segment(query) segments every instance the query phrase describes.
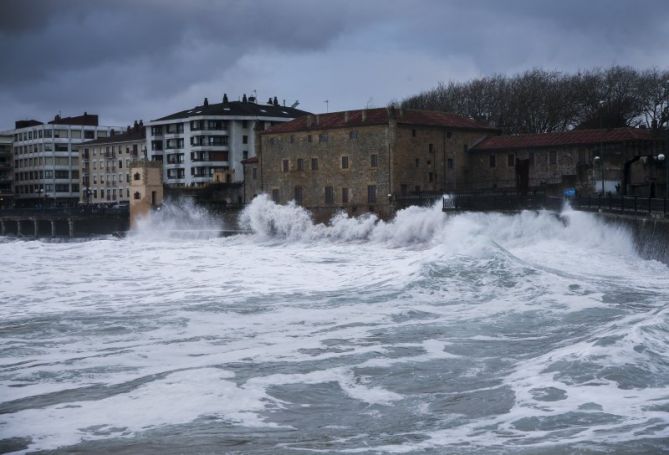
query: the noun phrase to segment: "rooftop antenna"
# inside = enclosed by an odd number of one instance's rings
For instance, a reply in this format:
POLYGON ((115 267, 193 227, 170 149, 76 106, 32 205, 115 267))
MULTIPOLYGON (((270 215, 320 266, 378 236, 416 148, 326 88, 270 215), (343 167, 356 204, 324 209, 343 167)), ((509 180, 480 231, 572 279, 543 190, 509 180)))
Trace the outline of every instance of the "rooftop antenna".
POLYGON ((329 100, 324 100, 324 102, 326 105, 326 113, 330 112, 329 111, 329 100))
POLYGON ((291 108, 295 108, 300 104, 299 101, 300 100, 296 100, 291 106, 291 108))

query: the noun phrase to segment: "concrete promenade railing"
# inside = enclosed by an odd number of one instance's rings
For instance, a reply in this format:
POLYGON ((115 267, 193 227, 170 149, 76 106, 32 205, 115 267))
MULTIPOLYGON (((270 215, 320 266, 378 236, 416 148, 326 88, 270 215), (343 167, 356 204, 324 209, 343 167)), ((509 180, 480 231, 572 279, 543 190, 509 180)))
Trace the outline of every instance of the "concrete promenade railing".
POLYGON ((102 234, 110 234, 124 231, 128 229, 129 217, 127 208, 75 208, 53 209, 18 209, 0 210, 0 235, 4 236, 33 237, 73 237, 81 235, 102 234))
POLYGON ((563 204, 563 199, 559 197, 548 196, 546 193, 530 193, 526 194, 511 192, 500 192, 496 193, 460 193, 452 194, 443 198, 443 212, 460 211, 505 211, 536 210, 543 209, 560 210, 563 204))
POLYGON ((654 198, 633 196, 595 195, 591 196, 577 197, 571 200, 572 207, 576 209, 623 214, 631 216, 644 217, 654 217, 665 218, 669 217, 669 200, 666 198, 654 198))

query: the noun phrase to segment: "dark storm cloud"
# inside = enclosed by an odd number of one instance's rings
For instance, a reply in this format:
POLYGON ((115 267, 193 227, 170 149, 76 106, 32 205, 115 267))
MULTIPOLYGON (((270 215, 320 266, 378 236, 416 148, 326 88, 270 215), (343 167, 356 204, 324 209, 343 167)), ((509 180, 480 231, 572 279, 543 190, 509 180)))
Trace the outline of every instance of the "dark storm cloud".
POLYGON ((666 0, 628 1, 624 0, 554 1, 520 0, 494 1, 389 0, 341 1, 285 0, 228 1, 118 0, 111 2, 83 0, 0 0, 0 52, 5 62, 0 73, 0 101, 5 107, 0 114, 0 125, 5 126, 18 116, 46 117, 61 109, 66 114, 89 110, 123 122, 138 117, 162 115, 188 106, 203 95, 220 96, 224 85, 245 92, 253 80, 255 89, 292 90, 289 96, 300 97, 300 92, 317 93, 304 107, 316 109, 329 93, 349 94, 357 100, 375 95, 381 103, 415 93, 439 81, 494 72, 516 71, 538 66, 568 70, 621 63, 647 67, 666 65, 669 15, 666 0), (319 86, 323 80, 332 80, 333 67, 350 81, 346 86, 319 86), (397 72, 388 72, 391 58, 397 61, 397 72), (273 63, 264 65, 261 55, 273 63))

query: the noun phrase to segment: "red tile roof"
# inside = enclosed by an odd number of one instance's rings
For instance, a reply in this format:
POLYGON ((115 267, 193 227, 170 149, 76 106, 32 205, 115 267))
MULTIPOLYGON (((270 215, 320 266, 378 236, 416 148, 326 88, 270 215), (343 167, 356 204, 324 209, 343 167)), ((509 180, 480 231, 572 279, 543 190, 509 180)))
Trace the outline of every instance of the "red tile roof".
POLYGON ((374 109, 359 110, 312 115, 306 115, 285 123, 275 125, 261 134, 283 133, 313 130, 321 130, 338 128, 387 124, 393 114, 400 125, 433 126, 457 129, 467 129, 497 131, 470 118, 454 114, 434 111, 376 108, 374 109), (363 112, 366 118, 363 122, 363 112))
POLYGON ((487 137, 469 150, 473 151, 517 149, 555 147, 573 145, 581 145, 635 141, 648 141, 657 139, 652 130, 633 128, 618 128, 614 129, 607 129, 573 130, 564 132, 533 134, 507 135, 487 137))

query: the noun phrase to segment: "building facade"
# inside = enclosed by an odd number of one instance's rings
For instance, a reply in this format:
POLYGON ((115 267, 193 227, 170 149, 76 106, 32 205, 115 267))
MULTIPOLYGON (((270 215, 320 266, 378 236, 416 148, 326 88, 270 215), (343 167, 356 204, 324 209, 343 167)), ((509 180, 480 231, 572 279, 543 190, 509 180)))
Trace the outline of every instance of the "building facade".
POLYGON ((256 151, 254 130, 259 127, 264 129, 278 123, 286 122, 307 113, 294 108, 279 105, 276 97, 265 104, 258 103, 256 99, 243 97, 242 101, 229 101, 225 95, 222 103, 210 104, 205 97, 203 105, 151 121, 147 126, 147 148, 150 159, 163 162, 165 184, 171 187, 193 187, 204 186, 214 182, 222 176, 229 175, 229 183, 241 183, 243 179, 243 170, 242 161, 255 156, 256 151))
POLYGON ((0 135, 0 209, 13 207, 14 194, 13 187, 12 146, 14 137, 11 135, 0 135))
POLYGON ((336 211, 343 210, 352 214, 371 211, 383 216, 388 216, 414 198, 456 190, 464 186, 467 175, 465 157, 469 146, 496 131, 465 117, 438 112, 381 108, 305 116, 259 133, 260 143, 258 154, 259 191, 269 194, 275 202, 284 203, 293 200, 309 209, 319 218, 326 218, 336 211))
POLYGON ((80 116, 64 118, 58 116, 46 124, 33 120, 16 121, 15 129, 8 132, 13 138, 13 179, 15 204, 22 207, 47 206, 72 206, 78 203, 80 196, 80 176, 79 147, 83 142, 109 136, 114 128, 107 126, 98 126, 98 116, 85 113, 80 116))
POLYGON ((92 141, 83 143, 79 148, 79 161, 81 166, 80 179, 80 204, 104 204, 125 203, 130 201, 130 165, 132 161, 146 158, 146 129, 140 121, 122 133, 114 133, 107 137, 102 137, 92 141))
POLYGON ((657 160, 657 156, 666 148, 662 135, 652 129, 618 128, 617 129, 575 130, 565 132, 488 137, 471 148, 468 154, 468 166, 470 170, 469 188, 474 191, 503 189, 523 192, 541 190, 559 194, 565 189, 572 188, 583 194, 603 191, 610 193, 648 196, 656 193, 660 186, 666 185, 662 169, 664 165, 657 160))
POLYGON ((150 161, 143 159, 131 161, 129 168, 131 177, 130 184, 130 190, 131 196, 130 203, 130 222, 131 226, 136 226, 138 219, 146 215, 152 210, 157 208, 162 204, 164 196, 164 191, 162 175, 163 175, 162 164, 156 161, 150 161))

